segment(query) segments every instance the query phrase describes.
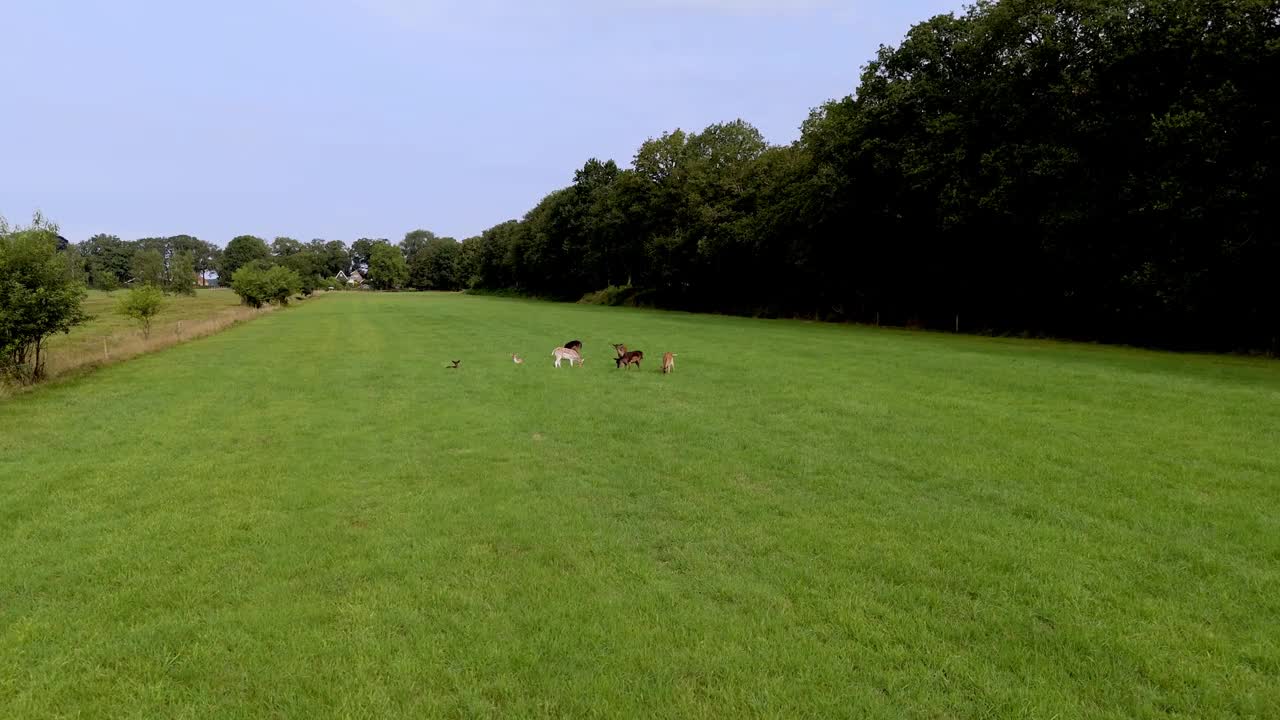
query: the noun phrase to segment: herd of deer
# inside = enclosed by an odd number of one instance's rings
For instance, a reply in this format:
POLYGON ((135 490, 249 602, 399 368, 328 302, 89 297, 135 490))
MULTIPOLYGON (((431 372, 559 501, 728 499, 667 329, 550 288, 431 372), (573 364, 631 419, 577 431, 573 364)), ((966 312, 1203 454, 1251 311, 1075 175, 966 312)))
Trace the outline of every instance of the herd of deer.
MULTIPOLYGON (((586 363, 581 353, 582 343, 578 340, 572 340, 553 350, 552 355, 555 367, 560 368, 563 361, 567 361, 571 367, 586 363)), ((637 350, 629 351, 624 344, 612 344, 617 354, 615 360, 617 368, 629 368, 633 365, 639 368, 644 356, 643 351, 637 350)), ((675 353, 667 352, 663 354, 661 370, 663 374, 673 372, 675 353)), ((517 354, 512 354, 512 361, 516 364, 524 364, 524 359, 517 354)))

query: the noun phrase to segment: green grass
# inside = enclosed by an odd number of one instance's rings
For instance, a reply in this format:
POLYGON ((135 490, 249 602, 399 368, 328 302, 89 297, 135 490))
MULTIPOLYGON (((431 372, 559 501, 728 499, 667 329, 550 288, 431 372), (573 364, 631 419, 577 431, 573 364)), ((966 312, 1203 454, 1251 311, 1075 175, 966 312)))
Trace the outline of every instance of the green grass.
MULTIPOLYGON (((138 326, 127 318, 116 313, 118 301, 128 291, 122 290, 108 292, 90 290, 82 307, 94 318, 87 323, 76 328, 70 334, 53 336, 50 341, 50 352, 66 351, 73 352, 80 347, 98 351, 103 337, 138 333, 138 326)), ((161 334, 182 322, 188 323, 203 320, 222 312, 240 307, 239 297, 229 290, 221 289, 213 290, 201 289, 193 296, 166 296, 165 305, 153 324, 153 333, 161 334)))
POLYGON ((1034 718, 1275 717, 1280 704, 1280 364, 1258 360, 447 295, 344 293, 0 403, 0 707, 5 717, 1021 717, 1034 718), (585 341, 586 367, 553 370, 549 351, 572 337, 585 341), (649 355, 641 371, 614 370, 610 342, 625 342, 649 355), (679 352, 674 375, 657 372, 662 350, 679 352))

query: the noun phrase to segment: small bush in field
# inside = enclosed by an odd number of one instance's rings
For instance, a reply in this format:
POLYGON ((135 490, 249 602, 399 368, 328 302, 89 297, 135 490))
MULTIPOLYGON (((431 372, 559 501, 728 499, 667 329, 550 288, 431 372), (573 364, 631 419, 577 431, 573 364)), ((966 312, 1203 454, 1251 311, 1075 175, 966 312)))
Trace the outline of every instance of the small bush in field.
POLYGON ((150 331, 154 317, 159 313, 163 306, 164 301, 162 292, 158 287, 151 285, 141 285, 131 289, 121 298, 117 307, 117 312, 137 322, 141 328, 145 339, 149 337, 150 331))

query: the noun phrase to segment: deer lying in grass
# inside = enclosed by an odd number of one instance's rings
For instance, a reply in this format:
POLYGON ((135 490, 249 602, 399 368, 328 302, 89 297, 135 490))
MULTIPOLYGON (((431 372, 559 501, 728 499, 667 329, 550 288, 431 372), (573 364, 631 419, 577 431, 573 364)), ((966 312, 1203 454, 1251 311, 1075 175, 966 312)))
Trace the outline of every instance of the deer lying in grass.
POLYGON ((662 362, 662 373, 667 374, 674 371, 674 362, 675 354, 670 352, 663 353, 662 362))
POLYGON ((459 369, 460 360, 452 360, 450 366, 446 366, 447 369, 459 369))
POLYGON ((560 347, 553 350, 554 366, 558 369, 561 365, 562 360, 567 360, 572 368, 576 364, 583 364, 584 360, 577 351, 563 347, 560 347))
POLYGON ((616 360, 616 364, 617 368, 628 367, 633 364, 639 369, 640 363, 644 356, 643 351, 635 350, 637 351, 628 351, 619 356, 616 360))
POLYGON ((513 363, 518 365, 524 363, 524 359, 517 354, 512 354, 512 359, 513 363))

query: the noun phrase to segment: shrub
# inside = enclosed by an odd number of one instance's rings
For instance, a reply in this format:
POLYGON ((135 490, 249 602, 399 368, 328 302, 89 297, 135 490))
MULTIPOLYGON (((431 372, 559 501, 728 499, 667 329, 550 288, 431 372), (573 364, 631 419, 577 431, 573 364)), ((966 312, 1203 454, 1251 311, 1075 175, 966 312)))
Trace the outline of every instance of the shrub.
POLYGON ((117 306, 118 313, 133 320, 138 323, 142 330, 144 338, 149 338, 152 322, 163 306, 163 294, 159 288, 149 285, 143 285, 131 289, 120 300, 117 306))
POLYGON ((295 271, 278 265, 264 265, 260 263, 254 263, 239 268, 232 277, 231 287, 241 298, 243 303, 258 308, 269 303, 287 305, 290 297, 301 290, 302 280, 295 271))
POLYGON ((607 288, 583 295, 579 303, 611 306, 634 305, 637 292, 631 285, 611 286, 607 288))

